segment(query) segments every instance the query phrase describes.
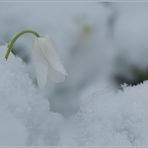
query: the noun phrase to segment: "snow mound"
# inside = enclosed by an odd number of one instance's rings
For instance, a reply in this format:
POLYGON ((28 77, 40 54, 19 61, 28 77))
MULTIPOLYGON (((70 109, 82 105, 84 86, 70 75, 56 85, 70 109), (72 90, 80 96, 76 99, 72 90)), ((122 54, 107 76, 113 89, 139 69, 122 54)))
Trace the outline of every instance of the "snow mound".
POLYGON ((61 136, 63 140, 62 146, 67 144, 67 141, 64 139, 69 139, 70 144, 77 145, 84 145, 95 146, 99 145, 106 146, 135 146, 148 145, 148 81, 143 84, 137 86, 129 87, 124 87, 123 90, 116 93, 112 92, 112 91, 104 93, 96 93, 82 100, 81 107, 80 111, 71 119, 69 124, 70 128, 61 136), (71 133, 71 138, 68 137, 71 133))
MULTIPOLYGON (((20 128, 19 127, 16 123, 16 127, 12 125, 14 125, 16 121, 14 120, 18 120, 23 128, 25 128, 24 132, 20 133, 23 135, 23 134, 28 135, 26 139, 22 136, 22 143, 19 139, 15 145, 53 145, 57 142, 59 137, 58 134, 59 125, 61 124, 63 120, 61 115, 59 114, 54 113, 50 112, 49 103, 47 99, 41 94, 40 90, 36 88, 32 81, 27 72, 27 65, 26 65, 18 58, 11 54, 7 62, 4 58, 5 51, 6 53, 7 46, 1 46, 0 49, 0 70, 1 74, 0 79, 0 108, 2 108, 8 112, 10 112, 15 119, 13 119, 13 117, 11 122, 11 117, 8 121, 10 126, 6 132, 5 130, 5 134, 0 132, 0 137, 4 135, 8 135, 5 138, 10 137, 10 139, 5 139, 6 143, 5 144, 9 144, 9 140, 11 142, 11 138, 9 134, 12 130, 18 132, 16 131, 20 128), (14 129, 11 129, 11 125, 12 127, 14 129)), ((0 131, 4 123, 0 122, 0 131)), ((3 143, 2 144, 0 140, 0 145, 4 144, 3 143)), ((1 114, 1 109, 0 111, 0 116, 1 114)))

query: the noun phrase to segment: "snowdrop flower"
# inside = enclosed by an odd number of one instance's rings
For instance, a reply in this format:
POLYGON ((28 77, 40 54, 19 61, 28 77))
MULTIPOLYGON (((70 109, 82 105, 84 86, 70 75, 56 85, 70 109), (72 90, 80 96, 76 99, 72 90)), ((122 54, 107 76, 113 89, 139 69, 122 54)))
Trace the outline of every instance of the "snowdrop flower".
POLYGON ((38 83, 40 87, 45 87, 48 81, 56 82, 60 82, 65 80, 65 76, 67 76, 67 73, 64 68, 56 51, 50 38, 46 34, 46 36, 39 37, 35 39, 33 46, 32 56, 33 58, 33 63, 36 71, 38 83))
POLYGON ((56 82, 60 82, 64 81, 66 76, 67 76, 67 72, 66 71, 61 63, 60 59, 55 49, 51 40, 48 36, 40 36, 37 32, 30 30, 25 30, 16 35, 13 39, 8 47, 8 48, 7 52, 5 56, 6 60, 7 60, 14 44, 19 37, 27 33, 30 33, 36 36, 36 38, 33 45, 32 57, 34 66, 36 73, 37 81, 40 88, 44 88, 47 85, 48 81, 56 82))

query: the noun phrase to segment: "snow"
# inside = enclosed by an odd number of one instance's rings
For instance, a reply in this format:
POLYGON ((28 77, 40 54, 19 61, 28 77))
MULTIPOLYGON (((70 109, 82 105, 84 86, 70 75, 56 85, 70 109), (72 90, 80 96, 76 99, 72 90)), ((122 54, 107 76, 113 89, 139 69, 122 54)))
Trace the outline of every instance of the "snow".
POLYGON ((100 146, 141 146, 148 145, 148 114, 147 115, 148 110, 147 105, 148 107, 148 90, 147 92, 148 84, 148 80, 144 83, 137 86, 131 87, 123 87, 123 91, 114 92, 112 91, 96 92, 88 97, 81 100, 81 108, 79 112, 71 118, 68 124, 70 128, 69 127, 65 133, 64 131, 62 137, 63 141, 60 143, 65 146, 69 141, 71 145, 100 146), (64 140, 68 138, 68 141, 64 140), (71 133, 71 139, 70 135, 71 133))
POLYGON ((61 114, 51 112, 49 103, 47 99, 34 84, 28 73, 27 66, 23 63, 21 59, 11 54, 7 62, 4 58, 4 54, 7 48, 6 44, 0 48, 0 55, 1 59, 0 68, 1 73, 0 82, 0 121, 0 138, 1 136, 0 145, 65 145, 87 145, 85 146, 98 145, 109 146, 113 145, 117 146, 120 145, 129 146, 148 145, 148 126, 147 128, 148 120, 148 98, 148 80, 143 84, 131 87, 123 86, 123 91, 115 92, 109 88, 102 89, 100 85, 100 90, 82 99, 80 109, 77 114, 73 115, 68 119, 64 119, 61 114))
MULTIPOLYGON (((63 121, 62 115, 56 113, 50 112, 49 104, 48 99, 44 97, 40 91, 33 83, 27 72, 27 66, 23 63, 21 59, 11 54, 7 62, 4 58, 4 55, 6 51, 7 47, 6 45, 0 47, 0 55, 1 59, 0 68, 1 73, 0 82, 0 108, 4 108, 4 121, 0 125, 0 130, 3 126, 3 123, 6 122, 6 127, 10 127, 8 129, 3 131, 5 136, 4 138, 8 138, 1 141, 0 145, 7 141, 6 145, 9 144, 20 145, 18 144, 25 145, 54 145, 58 138, 58 134, 57 133, 59 128, 63 121), (14 142, 12 143, 11 135, 14 133, 16 130, 16 134, 14 137, 14 142), (15 140, 20 134, 21 131, 20 141, 15 140), (8 134, 12 132, 12 134, 10 135, 8 134), (18 135, 17 133, 18 130, 18 135)), ((0 133, 0 136, 3 137, 3 133, 0 133)), ((0 115, 3 114, 3 112, 0 112, 0 115)))
POLYGON ((14 117, 11 113, 12 112, 8 112, 8 110, 5 110, 1 109, 0 112, 0 145, 5 145, 9 146, 16 145, 14 146, 19 145, 25 145, 27 140, 28 134, 28 132, 26 128, 23 124, 21 124, 19 120, 14 117))

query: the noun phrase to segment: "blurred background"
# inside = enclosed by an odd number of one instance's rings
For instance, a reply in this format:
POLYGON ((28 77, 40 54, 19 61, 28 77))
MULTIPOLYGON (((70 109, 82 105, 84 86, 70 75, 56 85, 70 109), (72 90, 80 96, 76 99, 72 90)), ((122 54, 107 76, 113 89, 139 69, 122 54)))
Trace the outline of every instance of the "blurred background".
MULTIPOLYGON (((50 107, 52 111, 61 113, 67 118, 78 111, 79 107, 80 98, 85 97, 103 87, 106 88, 110 88, 115 90, 122 89, 122 84, 136 85, 148 79, 148 20, 147 16, 148 12, 148 3, 144 2, 121 2, 117 3, 107 2, 77 2, 72 1, 68 2, 64 1, 46 2, 25 2, 0 2, 0 44, 9 43, 15 34, 23 30, 30 29, 34 30, 42 34, 49 34, 53 40, 65 67, 69 75, 65 81, 65 82, 58 84, 52 84, 44 91, 50 103, 50 107)), ((32 43, 34 39, 32 36, 28 37, 25 36, 18 41, 13 50, 14 54, 22 58, 22 60, 28 65, 29 73, 35 83, 36 79, 32 71, 31 58, 32 43)))

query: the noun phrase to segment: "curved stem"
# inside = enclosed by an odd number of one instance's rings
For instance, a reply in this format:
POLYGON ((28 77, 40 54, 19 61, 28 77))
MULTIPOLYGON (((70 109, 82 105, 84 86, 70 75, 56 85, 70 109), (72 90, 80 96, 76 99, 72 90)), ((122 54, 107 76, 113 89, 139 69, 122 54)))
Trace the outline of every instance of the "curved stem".
POLYGON ((5 56, 6 60, 7 60, 12 49, 14 44, 20 36, 21 36, 27 33, 30 33, 36 36, 36 37, 40 37, 40 36, 37 32, 30 30, 25 30, 21 32, 16 35, 13 39, 8 47, 8 49, 5 56))

